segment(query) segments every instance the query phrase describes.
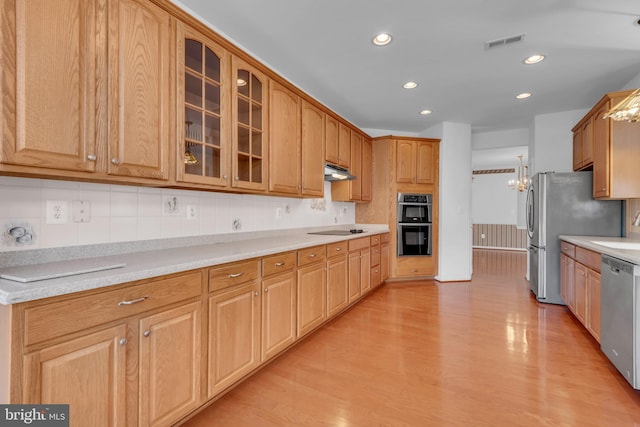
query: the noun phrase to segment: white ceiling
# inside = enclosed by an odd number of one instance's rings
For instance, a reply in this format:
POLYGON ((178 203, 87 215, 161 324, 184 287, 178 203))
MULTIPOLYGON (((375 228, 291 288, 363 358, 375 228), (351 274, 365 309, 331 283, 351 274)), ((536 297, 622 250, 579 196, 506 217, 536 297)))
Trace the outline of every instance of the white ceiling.
POLYGON ((420 132, 442 121, 469 123, 474 131, 509 129, 528 127, 534 115, 592 107, 606 92, 620 90, 640 73, 640 26, 634 23, 640 16, 640 0, 440 0, 181 0, 181 5, 226 37, 331 109, 359 127, 404 132, 420 132), (525 33, 523 42, 486 50, 484 42, 525 33), (370 40, 380 31, 391 32, 394 41, 386 47, 375 47, 370 40), (543 53, 547 60, 527 67, 522 60, 533 53, 543 53), (401 85, 408 80, 419 82, 418 88, 406 91, 401 85), (534 95, 525 101, 516 101, 515 94, 530 91, 534 95), (431 116, 419 116, 419 110, 433 109, 431 116))

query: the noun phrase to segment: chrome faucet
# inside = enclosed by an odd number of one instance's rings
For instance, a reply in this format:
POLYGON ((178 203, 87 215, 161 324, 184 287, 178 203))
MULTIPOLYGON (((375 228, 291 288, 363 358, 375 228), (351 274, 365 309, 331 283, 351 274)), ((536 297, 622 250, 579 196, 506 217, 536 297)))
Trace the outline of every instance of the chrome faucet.
POLYGON ((632 225, 637 227, 640 226, 640 211, 638 211, 632 223, 632 225))

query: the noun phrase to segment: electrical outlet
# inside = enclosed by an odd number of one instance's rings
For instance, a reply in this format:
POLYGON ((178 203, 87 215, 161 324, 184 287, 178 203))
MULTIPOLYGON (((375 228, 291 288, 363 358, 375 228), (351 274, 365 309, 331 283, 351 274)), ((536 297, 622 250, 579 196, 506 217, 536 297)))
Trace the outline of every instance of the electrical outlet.
POLYGON ((197 207, 194 205, 188 205, 186 206, 187 218, 189 220, 193 220, 197 219, 197 207))
POLYGON ((481 235, 481 239, 485 239, 486 237, 486 236, 483 232, 481 235))
POLYGON ((68 201, 64 201, 46 200, 46 224, 66 224, 68 221, 68 201))
POLYGON ((72 203, 72 214, 73 222, 78 223, 83 223, 90 222, 91 216, 91 205, 89 201, 74 200, 72 203))
POLYGON ((234 218, 232 222, 232 228, 234 231, 238 231, 240 230, 242 225, 240 219, 238 218, 234 218))

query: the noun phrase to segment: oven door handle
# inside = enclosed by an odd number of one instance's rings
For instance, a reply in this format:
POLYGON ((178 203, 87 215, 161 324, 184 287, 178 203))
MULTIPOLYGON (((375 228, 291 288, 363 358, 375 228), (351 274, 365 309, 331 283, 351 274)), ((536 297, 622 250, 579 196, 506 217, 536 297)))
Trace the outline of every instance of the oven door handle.
POLYGON ((399 222, 398 225, 401 226, 426 226, 431 227, 433 223, 427 222, 414 223, 410 222, 399 222))

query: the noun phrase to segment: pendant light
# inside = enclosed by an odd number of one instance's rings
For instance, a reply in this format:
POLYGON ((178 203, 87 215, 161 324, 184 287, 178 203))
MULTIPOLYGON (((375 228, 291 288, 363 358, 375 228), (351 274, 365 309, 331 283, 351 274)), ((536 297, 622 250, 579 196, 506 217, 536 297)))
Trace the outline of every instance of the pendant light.
POLYGON ((517 179, 518 180, 512 179, 508 181, 508 187, 511 189, 516 189, 520 192, 525 191, 528 187, 529 183, 528 170, 528 166, 523 165, 523 155, 518 155, 519 163, 517 179))
POLYGON ((640 119, 640 88, 638 88, 627 97, 608 111, 607 113, 603 115, 602 119, 610 118, 616 121, 622 121, 635 122, 640 119))

